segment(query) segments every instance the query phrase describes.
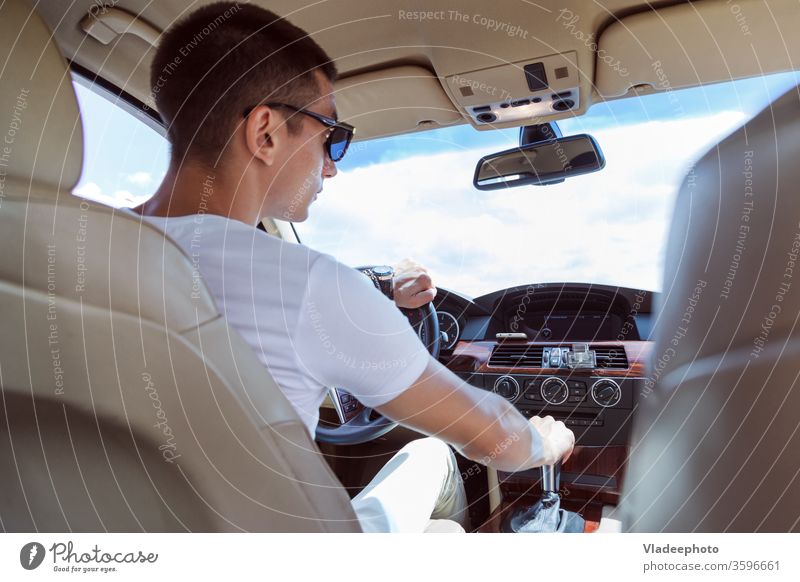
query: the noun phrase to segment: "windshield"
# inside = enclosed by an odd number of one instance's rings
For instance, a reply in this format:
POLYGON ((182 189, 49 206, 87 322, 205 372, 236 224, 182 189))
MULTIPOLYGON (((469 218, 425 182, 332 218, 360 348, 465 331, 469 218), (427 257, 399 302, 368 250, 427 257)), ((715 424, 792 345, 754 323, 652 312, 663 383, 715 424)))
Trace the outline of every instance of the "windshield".
POLYGON ((564 135, 592 133, 605 155, 606 167, 601 171, 548 186, 528 186, 480 193, 471 186, 475 165, 480 157, 518 144, 518 130, 479 132, 467 125, 353 144, 335 178, 327 181, 306 222, 294 224, 301 241, 350 265, 391 264, 409 256, 431 269, 435 284, 473 297, 517 285, 550 282, 583 282, 657 291, 661 290, 665 241, 677 189, 694 162, 710 147, 798 82, 794 72, 776 75, 596 104, 584 116, 558 122, 564 135))

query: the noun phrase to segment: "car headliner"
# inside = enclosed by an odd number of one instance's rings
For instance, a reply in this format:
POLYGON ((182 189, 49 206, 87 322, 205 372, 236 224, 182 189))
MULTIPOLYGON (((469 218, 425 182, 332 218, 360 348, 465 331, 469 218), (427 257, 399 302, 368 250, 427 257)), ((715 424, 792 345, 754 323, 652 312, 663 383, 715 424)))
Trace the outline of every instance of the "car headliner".
MULTIPOLYGON (((467 122, 467 116, 444 82, 447 76, 574 51, 583 99, 575 112, 553 113, 547 120, 582 114, 595 101, 696 85, 797 68, 794 64, 800 59, 800 41, 794 33, 800 25, 800 13, 792 0, 770 1, 740 0, 735 4, 721 0, 646 2, 635 0, 607 0, 601 3, 582 0, 505 0, 490 4, 473 0, 373 0, 367 3, 350 0, 261 0, 256 3, 273 10, 309 32, 332 57, 341 73, 336 92, 356 84, 359 91, 336 95, 343 119, 358 119, 359 140, 467 122), (612 61, 624 63, 627 75, 615 74, 612 61)), ((150 99, 149 68, 158 34, 187 13, 207 2, 183 0, 121 0, 102 8, 100 0, 76 0, 68 4, 52 0, 45 0, 36 7, 53 30, 62 53, 72 62, 143 103, 150 99), (105 45, 83 31, 88 19, 114 11, 126 10, 136 23, 105 45)))

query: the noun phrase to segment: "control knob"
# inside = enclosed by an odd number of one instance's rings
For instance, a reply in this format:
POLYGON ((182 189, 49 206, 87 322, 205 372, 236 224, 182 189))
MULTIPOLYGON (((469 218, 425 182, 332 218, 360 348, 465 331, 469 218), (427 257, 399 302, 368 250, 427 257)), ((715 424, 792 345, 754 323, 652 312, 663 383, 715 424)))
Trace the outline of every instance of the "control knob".
POLYGON ((608 379, 601 379, 593 384, 591 390, 591 396, 595 403, 604 407, 612 407, 619 403, 621 399, 621 388, 614 380, 608 379))
POLYGON ((518 382, 511 376, 504 375, 506 376, 501 376, 495 381, 493 391, 499 395, 513 402, 519 395, 520 389, 518 382))
POLYGON ((544 400, 551 404, 558 405, 563 404, 568 399, 569 390, 565 381, 556 377, 549 377, 542 382, 541 389, 541 394, 544 400))

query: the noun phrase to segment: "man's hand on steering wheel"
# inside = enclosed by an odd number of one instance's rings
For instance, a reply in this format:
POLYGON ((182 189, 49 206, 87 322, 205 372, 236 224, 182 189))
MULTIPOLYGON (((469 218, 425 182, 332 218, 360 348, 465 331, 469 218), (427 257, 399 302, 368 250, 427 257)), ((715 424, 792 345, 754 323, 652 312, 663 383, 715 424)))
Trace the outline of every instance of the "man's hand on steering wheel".
POLYGON ((398 307, 410 309, 419 308, 429 303, 435 298, 437 291, 426 268, 412 260, 407 258, 394 267, 395 273, 393 280, 394 298, 395 302, 398 307))

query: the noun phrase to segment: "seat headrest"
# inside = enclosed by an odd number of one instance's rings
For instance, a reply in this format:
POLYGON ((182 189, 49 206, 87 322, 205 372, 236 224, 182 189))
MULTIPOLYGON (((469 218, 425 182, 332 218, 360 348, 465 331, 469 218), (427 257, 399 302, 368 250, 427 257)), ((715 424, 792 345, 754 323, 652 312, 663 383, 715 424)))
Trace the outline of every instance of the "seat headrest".
POLYGON ((71 190, 80 177, 83 153, 83 137, 79 110, 68 67, 53 40, 53 35, 34 9, 24 0, 8 0, 0 5, 0 111, 0 184, 4 185, 8 182, 45 186, 36 191, 71 190))
POLYGON ((795 333, 796 317, 800 309, 800 293, 796 288, 800 262, 800 198, 795 193, 800 180, 800 93, 795 87, 704 155, 687 176, 679 193, 667 246, 664 287, 655 335, 658 351, 652 377, 654 381, 662 380, 672 371, 703 358, 744 350, 754 362, 769 344, 779 344, 795 333))

